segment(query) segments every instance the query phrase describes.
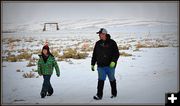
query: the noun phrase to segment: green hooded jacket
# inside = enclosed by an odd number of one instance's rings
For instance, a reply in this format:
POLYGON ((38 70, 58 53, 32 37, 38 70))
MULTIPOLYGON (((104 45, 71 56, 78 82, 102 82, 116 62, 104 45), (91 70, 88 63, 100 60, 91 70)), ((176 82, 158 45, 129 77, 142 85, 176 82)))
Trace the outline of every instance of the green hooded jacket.
POLYGON ((38 74, 41 75, 52 75, 53 74, 53 70, 55 66, 56 74, 59 75, 60 75, 60 71, 57 63, 54 57, 50 55, 49 56, 46 63, 44 61, 42 55, 39 55, 40 59, 38 61, 38 74))

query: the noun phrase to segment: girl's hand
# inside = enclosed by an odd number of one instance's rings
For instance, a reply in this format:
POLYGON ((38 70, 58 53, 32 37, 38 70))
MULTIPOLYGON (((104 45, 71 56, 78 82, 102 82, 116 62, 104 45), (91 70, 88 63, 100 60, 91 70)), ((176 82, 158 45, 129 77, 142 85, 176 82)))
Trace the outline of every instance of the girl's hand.
POLYGON ((59 76, 60 78, 60 74, 56 74, 58 78, 59 76))

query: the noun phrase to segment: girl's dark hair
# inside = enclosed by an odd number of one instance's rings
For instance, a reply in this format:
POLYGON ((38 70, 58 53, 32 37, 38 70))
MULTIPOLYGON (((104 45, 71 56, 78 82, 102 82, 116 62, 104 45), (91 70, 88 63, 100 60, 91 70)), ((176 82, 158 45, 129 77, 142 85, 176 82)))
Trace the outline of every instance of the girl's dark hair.
POLYGON ((49 49, 49 47, 50 46, 47 45, 43 46, 41 53, 43 56, 44 54, 43 53, 43 49, 46 49, 47 50, 47 54, 53 56, 54 57, 51 53, 49 49))

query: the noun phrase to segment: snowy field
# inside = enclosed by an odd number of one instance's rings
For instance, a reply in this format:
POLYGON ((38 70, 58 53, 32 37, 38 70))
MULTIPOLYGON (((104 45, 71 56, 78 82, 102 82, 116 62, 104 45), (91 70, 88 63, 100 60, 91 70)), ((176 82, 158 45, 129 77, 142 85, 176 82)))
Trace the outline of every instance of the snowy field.
MULTIPOLYGON (((33 33, 28 32, 24 33, 20 32, 16 33, 3 33, 2 40, 3 40, 2 53, 3 60, 2 67, 2 100, 3 104, 157 104, 165 105, 165 93, 172 92, 177 92, 179 88, 178 87, 179 79, 178 75, 179 53, 179 43, 176 30, 172 31, 172 26, 162 27, 168 32, 163 32, 159 26, 159 33, 156 27, 152 27, 151 32, 147 29, 137 30, 143 27, 139 21, 137 29, 129 28, 129 30, 118 30, 118 28, 122 28, 120 21, 116 22, 118 27, 112 29, 116 25, 111 25, 107 28, 113 39, 117 42, 120 52, 125 52, 131 54, 130 56, 120 56, 117 66, 115 76, 116 75, 118 96, 114 99, 111 99, 110 85, 107 77, 105 84, 103 99, 99 101, 93 100, 93 96, 96 94, 97 80, 98 75, 96 71, 91 71, 91 63, 92 49, 96 40, 98 40, 98 36, 94 33, 100 28, 89 27, 84 29, 81 27, 89 25, 104 26, 106 25, 96 24, 100 21, 97 20, 92 23, 82 25, 80 21, 78 24, 67 23, 63 26, 73 25, 75 29, 68 31, 65 27, 63 31, 51 32, 31 32, 33 33), (55 70, 51 78, 51 83, 54 89, 54 94, 41 100, 40 93, 43 81, 43 76, 38 76, 37 72, 34 72, 36 77, 34 78, 23 78, 23 73, 38 69, 36 65, 27 68, 29 61, 24 59, 14 62, 8 61, 7 57, 19 55, 22 51, 26 51, 36 58, 38 53, 33 52, 40 50, 47 39, 51 49, 58 50, 60 56, 65 48, 75 48, 82 53, 82 48, 85 44, 90 50, 85 52, 89 55, 84 59, 69 59, 61 61, 58 60, 58 64, 61 72, 60 77, 56 77, 55 70), (127 49, 120 48, 122 45, 130 47, 127 49), (146 47, 141 47, 143 43, 146 47), (82 26, 78 28, 74 26, 82 26), (137 46, 140 42, 141 46, 137 46), (20 69, 20 73, 16 71, 20 69), (165 29, 170 29, 169 32, 165 29)), ((12 30, 18 30, 15 28, 24 29, 28 29, 22 25, 22 27, 16 27, 12 30)), ((109 24, 115 21, 110 21, 109 24)), ((151 21, 150 25, 153 25, 151 21)), ((138 23, 133 23, 133 25, 138 23)))
POLYGON ((13 63, 7 62, 3 62, 3 70, 3 103, 17 103, 38 104, 45 103, 50 104, 75 103, 80 103, 91 104, 95 103, 100 104, 104 103, 121 104, 132 104, 136 103, 151 104, 161 104, 165 103, 165 93, 170 92, 177 92, 178 67, 177 65, 178 57, 178 48, 163 48, 159 49, 143 49, 142 52, 138 52, 133 56, 134 60, 130 57, 126 58, 120 57, 116 70, 116 74, 118 94, 117 98, 113 99, 110 98, 110 86, 108 80, 106 80, 104 91, 104 98, 100 101, 96 101, 91 98, 96 94, 97 76, 97 72, 92 72, 90 69, 90 58, 83 60, 71 60, 75 64, 70 64, 66 62, 58 62, 61 71, 61 75, 59 79, 54 73, 51 80, 52 85, 55 91, 53 96, 41 99, 39 94, 41 89, 43 78, 34 78, 30 79, 22 77, 22 73, 17 73, 14 69, 31 70, 28 68, 26 68, 26 62, 17 62, 13 63))

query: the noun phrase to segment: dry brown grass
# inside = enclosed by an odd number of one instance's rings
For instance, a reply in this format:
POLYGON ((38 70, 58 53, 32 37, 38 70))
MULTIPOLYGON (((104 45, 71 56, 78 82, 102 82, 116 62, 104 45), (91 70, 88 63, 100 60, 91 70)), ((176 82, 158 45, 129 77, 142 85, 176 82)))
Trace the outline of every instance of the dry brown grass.
POLYGON ((87 42, 83 43, 83 44, 81 48, 81 51, 86 52, 94 50, 92 49, 94 48, 89 46, 91 45, 87 42))
POLYGON ((133 50, 134 52, 139 51, 140 51, 139 48, 135 48, 137 49, 133 50))
POLYGON ((33 55, 26 52, 24 52, 16 56, 15 55, 11 55, 10 52, 7 57, 3 59, 10 62, 15 62, 23 60, 21 59, 29 60, 31 57, 33 55))
POLYGON ((69 48, 65 50, 63 55, 62 56, 58 56, 58 61, 62 61, 69 58, 78 59, 85 59, 88 55, 89 54, 85 52, 83 53, 78 52, 76 49, 69 48))
POLYGON ((127 56, 131 56, 133 55, 128 53, 122 52, 120 52, 120 56, 129 57, 127 56))
POLYGON ((53 56, 57 57, 61 56, 59 54, 59 51, 57 50, 50 50, 53 52, 50 52, 54 55, 53 56))
POLYGON ((23 59, 28 60, 31 58, 32 54, 25 52, 22 53, 18 55, 17 54, 17 59, 21 59, 19 60, 23 59))
POLYGON ((36 66, 36 63, 35 65, 36 61, 32 59, 31 58, 26 66, 28 67, 35 66, 36 66))
POLYGON ((36 77, 35 74, 35 72, 34 74, 31 70, 28 74, 28 72, 23 74, 23 77, 26 78, 35 78, 36 77))
POLYGON ((12 55, 8 56, 6 60, 9 62, 17 62, 18 60, 16 56, 15 55, 12 55))
POLYGON ((126 45, 119 45, 118 49, 119 47, 119 50, 129 50, 131 46, 132 45, 128 44, 126 45))
POLYGON ((14 39, 10 38, 8 40, 9 43, 18 42, 22 41, 19 39, 14 39))
POLYGON ((169 46, 160 42, 150 42, 148 41, 143 43, 139 42, 136 44, 136 48, 156 48, 167 47, 169 46))

